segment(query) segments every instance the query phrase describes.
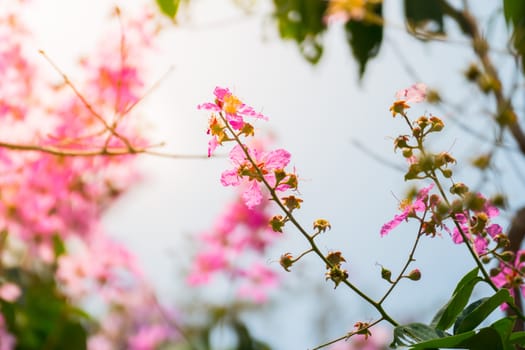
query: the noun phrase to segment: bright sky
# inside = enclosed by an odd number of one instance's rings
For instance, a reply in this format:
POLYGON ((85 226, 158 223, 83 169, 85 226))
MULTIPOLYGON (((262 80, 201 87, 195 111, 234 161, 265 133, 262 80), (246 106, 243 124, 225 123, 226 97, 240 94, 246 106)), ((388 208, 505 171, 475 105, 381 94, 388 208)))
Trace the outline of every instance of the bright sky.
MULTIPOLYGON (((282 42, 278 37, 267 6, 263 4, 248 18, 226 0, 194 0, 191 8, 183 16, 181 24, 164 32, 153 64, 151 84, 173 65, 174 71, 144 103, 143 110, 152 127, 153 139, 167 142, 167 150, 187 154, 205 154, 208 139, 205 134, 207 115, 195 109, 198 103, 209 100, 216 85, 229 87, 244 100, 270 117, 269 126, 257 125, 275 132, 277 146, 287 148, 293 155, 292 162, 303 181, 300 188, 305 202, 299 216, 307 225, 319 216, 331 220, 333 229, 320 244, 321 248, 341 250, 349 262, 350 278, 373 295, 380 295, 387 286, 380 280, 378 263, 394 270, 404 262, 414 233, 409 225, 401 227, 385 238, 379 239, 380 226, 397 212, 397 198, 402 197, 406 188, 402 173, 376 161, 352 145, 354 139, 384 157, 403 165, 400 155, 393 155, 392 138, 405 131, 402 122, 391 117, 388 110, 396 90, 413 84, 415 79, 408 75, 393 50, 394 44, 427 84, 445 91, 460 83, 456 77, 468 62, 464 46, 436 44, 423 47, 408 38, 401 28, 401 1, 387 2, 385 12, 392 21, 378 59, 370 63, 364 81, 358 84, 356 66, 350 57, 341 28, 334 27, 327 36, 325 54, 320 64, 314 68, 301 58, 294 44, 282 42)), ((140 257, 147 272, 165 300, 182 298, 186 288, 179 271, 191 258, 185 254, 188 238, 207 228, 220 211, 223 202, 233 195, 232 190, 220 187, 219 173, 228 165, 226 159, 196 160, 173 160, 143 157, 140 162, 145 179, 114 207, 105 220, 109 231, 124 241, 140 257)), ((333 291, 331 283, 324 283, 323 266, 312 257, 294 272, 285 275, 290 281, 277 306, 277 311, 253 321, 256 333, 278 348, 304 349, 341 335, 357 321, 371 321, 375 315, 344 288, 333 291), (320 298, 330 307, 333 299, 339 302, 339 307, 330 311, 333 323, 322 337, 311 329, 318 323, 320 298)), ((108 1, 43 0, 30 19, 39 30, 38 49, 43 48, 66 72, 77 53, 87 50, 96 44, 110 9, 108 1)), ((417 284, 405 282, 387 306, 399 318, 414 316, 425 322, 431 317, 428 313, 446 300, 459 276, 471 268, 460 249, 446 236, 425 240, 415 259, 424 276, 417 284)), ((276 261, 283 252, 299 252, 306 246, 290 231, 282 244, 267 261, 276 261)), ((444 148, 461 151, 471 143, 449 134, 451 139, 439 141, 444 148)), ((127 0, 121 8, 130 6, 127 0)))

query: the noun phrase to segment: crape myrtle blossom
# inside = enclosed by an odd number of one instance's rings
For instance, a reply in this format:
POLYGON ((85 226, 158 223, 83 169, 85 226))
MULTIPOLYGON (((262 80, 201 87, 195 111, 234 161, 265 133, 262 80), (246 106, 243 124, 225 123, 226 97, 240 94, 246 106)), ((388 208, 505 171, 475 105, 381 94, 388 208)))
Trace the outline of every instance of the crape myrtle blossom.
MULTIPOLYGON (((276 171, 282 171, 289 163, 292 155, 284 149, 279 149, 267 152, 244 146, 236 145, 231 151, 229 157, 235 168, 223 172, 221 176, 221 183, 225 186, 238 186, 243 183, 247 185, 242 195, 243 200, 248 208, 253 208, 261 203, 263 196, 260 186, 262 179, 260 173, 269 185, 277 191, 286 191, 292 187, 287 183, 282 181, 277 182, 276 171), (251 160, 247 158, 246 153, 256 165, 259 171, 253 166, 251 160), (246 147, 246 152, 241 147, 246 147)), ((289 179, 291 175, 286 175, 289 179)))
MULTIPOLYGON (((525 271, 525 250, 520 250, 516 253, 514 261, 509 264, 502 263, 501 261, 498 270, 500 272, 491 277, 491 278, 495 285, 499 288, 507 288, 512 296, 516 298, 515 292, 515 288, 519 289, 523 297, 525 297, 525 283, 523 283, 523 274, 525 271)), ((504 308, 508 307, 506 303, 501 306, 504 308)))
POLYGON ((395 215, 393 219, 383 225, 380 231, 381 236, 385 236, 392 230, 398 226, 402 221, 407 220, 408 217, 415 214, 417 212, 424 212, 427 208, 428 195, 434 184, 430 184, 430 185, 420 190, 417 194, 416 199, 412 203, 405 201, 401 202, 400 209, 403 211, 399 214, 395 215))
POLYGON ((232 139, 226 133, 227 126, 224 123, 225 120, 233 130, 244 132, 245 135, 253 134, 253 127, 243 119, 248 117, 265 120, 269 120, 267 116, 257 112, 251 107, 242 102, 239 98, 232 94, 228 88, 216 87, 214 91, 215 98, 215 102, 209 102, 198 105, 197 108, 207 110, 212 112, 209 121, 207 133, 212 136, 208 144, 208 156, 211 156, 218 145, 222 145, 222 142, 227 141, 232 139))
POLYGON ((411 102, 418 103, 424 101, 426 97, 427 93, 427 88, 426 84, 422 83, 416 83, 409 87, 401 90, 397 91, 395 97, 399 100, 403 100, 408 103, 413 103, 411 102))
POLYGON ((396 92, 396 99, 390 108, 393 118, 398 114, 404 114, 406 109, 410 108, 409 103, 418 103, 424 101, 427 95, 427 86, 423 83, 416 83, 408 88, 402 89, 396 92))
MULTIPOLYGON (((480 210, 464 211, 466 212, 454 214, 455 219, 464 234, 472 243, 475 251, 479 255, 486 253, 490 242, 502 233, 502 227, 498 224, 492 223, 491 220, 499 215, 499 210, 479 193, 475 195, 477 199, 483 202, 483 204, 480 210)), ((463 238, 458 228, 455 224, 452 230, 445 225, 444 228, 451 236, 454 243, 459 244, 463 243, 463 238)))

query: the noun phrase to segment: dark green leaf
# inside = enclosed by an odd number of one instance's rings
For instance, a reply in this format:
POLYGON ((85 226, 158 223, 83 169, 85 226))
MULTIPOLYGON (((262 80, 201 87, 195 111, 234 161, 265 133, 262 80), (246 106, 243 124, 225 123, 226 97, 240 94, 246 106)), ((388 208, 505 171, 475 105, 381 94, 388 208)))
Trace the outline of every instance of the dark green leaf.
POLYGON ((469 310, 470 312, 460 321, 459 317, 455 325, 454 330, 454 334, 461 333, 472 330, 487 318, 497 307, 506 302, 512 302, 512 297, 507 289, 499 289, 495 294, 488 298, 480 299, 481 303, 477 304, 473 309, 469 310))
POLYGON ((404 4, 405 6, 405 15, 408 27, 410 31, 423 31, 430 34, 444 34, 444 18, 442 9, 439 0, 405 0, 404 4))
POLYGON ((521 0, 503 0, 503 5, 504 15, 506 20, 508 24, 512 23, 515 26, 521 23, 525 20, 525 1, 521 0))
POLYGON ((175 19, 180 4, 180 0, 156 0, 157 3, 162 13, 172 19, 175 19))
MULTIPOLYGON (((358 61, 359 67, 359 77, 362 78, 369 60, 377 55, 380 49, 383 37, 383 26, 377 23, 373 23, 366 21, 349 20, 347 23, 345 28, 348 42, 351 48, 354 58, 358 61)), ((378 4, 369 10, 380 18, 382 18, 382 8, 381 4, 378 4)))
POLYGON ((483 298, 481 299, 476 301, 467 306, 458 316, 454 325, 454 329, 453 333, 456 334, 461 333, 457 331, 457 327, 458 327, 460 323, 462 323, 466 316, 467 316, 484 301, 489 298, 483 298))
POLYGON ((442 307, 434 317, 431 323, 431 326, 444 331, 454 324, 457 317, 466 305, 472 293, 474 286, 483 279, 477 276, 479 271, 477 267, 464 276, 457 285, 450 300, 442 307))
POLYGON ((515 315, 510 317, 506 317, 499 320, 495 322, 490 327, 494 329, 499 333, 501 338, 503 341, 504 350, 515 350, 515 347, 510 343, 509 338, 511 336, 514 325, 516 321, 515 315))
POLYGON ((413 344, 409 349, 416 350, 423 350, 445 348, 465 349, 474 350, 504 350, 503 342, 499 333, 494 328, 489 327, 479 330, 478 332, 474 331, 470 331, 452 336, 439 338, 421 342, 417 344, 413 344))
POLYGON ((444 348, 460 348, 460 344, 462 344, 472 338, 476 336, 476 334, 473 330, 469 332, 451 336, 434 339, 429 340, 415 344, 410 349, 421 349, 444 348))
POLYGON ((438 330, 427 325, 419 323, 413 323, 405 325, 399 326, 394 329, 394 339, 390 347, 405 346, 409 346, 425 341, 433 339, 440 338, 448 336, 448 334, 440 330, 438 330))
POLYGON ((513 344, 518 344, 522 345, 525 344, 525 332, 521 331, 523 332, 516 332, 511 334, 509 338, 509 341, 513 344))
POLYGON ((323 18, 328 4, 328 1, 310 0, 274 0, 275 10, 274 17, 276 18, 280 34, 283 39, 290 39, 295 41, 298 45, 303 56, 310 62, 314 64, 318 62, 323 52, 322 35, 326 28, 323 18))

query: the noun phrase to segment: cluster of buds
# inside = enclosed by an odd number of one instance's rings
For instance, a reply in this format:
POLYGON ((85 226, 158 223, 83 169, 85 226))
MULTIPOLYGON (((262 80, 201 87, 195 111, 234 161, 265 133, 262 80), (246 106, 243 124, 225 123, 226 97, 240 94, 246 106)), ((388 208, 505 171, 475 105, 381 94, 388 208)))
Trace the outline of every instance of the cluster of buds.
POLYGON ((330 280, 335 283, 334 289, 342 282, 348 278, 348 274, 347 270, 343 269, 341 266, 342 263, 346 261, 341 252, 337 251, 333 252, 329 252, 325 257, 327 262, 326 267, 327 271, 325 274, 326 280, 330 280))

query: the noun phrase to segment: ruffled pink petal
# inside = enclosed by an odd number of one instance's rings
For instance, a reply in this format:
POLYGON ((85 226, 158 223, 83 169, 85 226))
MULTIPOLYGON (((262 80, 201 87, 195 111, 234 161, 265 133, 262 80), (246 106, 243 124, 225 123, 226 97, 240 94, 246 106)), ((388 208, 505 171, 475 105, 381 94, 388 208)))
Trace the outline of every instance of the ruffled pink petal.
POLYGON ((396 227, 404 220, 408 217, 408 211, 406 211, 402 213, 394 216, 392 220, 388 222, 383 225, 380 231, 380 235, 383 237, 396 227))
POLYGON ((231 93, 229 89, 220 87, 217 86, 214 90, 214 94, 218 100, 223 101, 225 96, 231 95, 231 93))
POLYGON ((232 170, 227 170, 222 173, 220 181, 223 186, 238 186, 240 183, 240 179, 239 177, 236 169, 230 169, 232 170))
POLYGON ((214 137, 210 139, 208 143, 208 157, 210 157, 215 150, 219 144, 219 143, 216 138, 217 137, 214 137))
POLYGON ((496 224, 491 224, 493 225, 488 226, 486 230, 489 235, 493 238, 497 235, 502 233, 502 228, 500 225, 496 224))
POLYGON ((216 112, 220 112, 221 110, 221 108, 214 103, 209 103, 210 102, 206 103, 200 104, 197 106, 197 109, 202 110, 200 109, 207 110, 208 110, 216 112))
POLYGON ((248 187, 244 192, 242 195, 242 197, 246 206, 250 209, 251 209, 260 204, 262 200, 263 196, 259 186, 257 182, 255 181, 251 181, 248 187))
POLYGON ((226 118, 233 129, 238 130, 242 129, 245 123, 244 124, 244 120, 241 115, 237 114, 228 114, 227 113, 226 118))
POLYGON ((269 170, 282 169, 289 164, 291 158, 291 154, 287 151, 283 149, 278 149, 267 153, 265 163, 265 168, 269 170))
POLYGON ((229 157, 230 159, 236 167, 238 167, 246 162, 246 155, 244 151, 241 147, 240 145, 235 145, 230 152, 229 157))

